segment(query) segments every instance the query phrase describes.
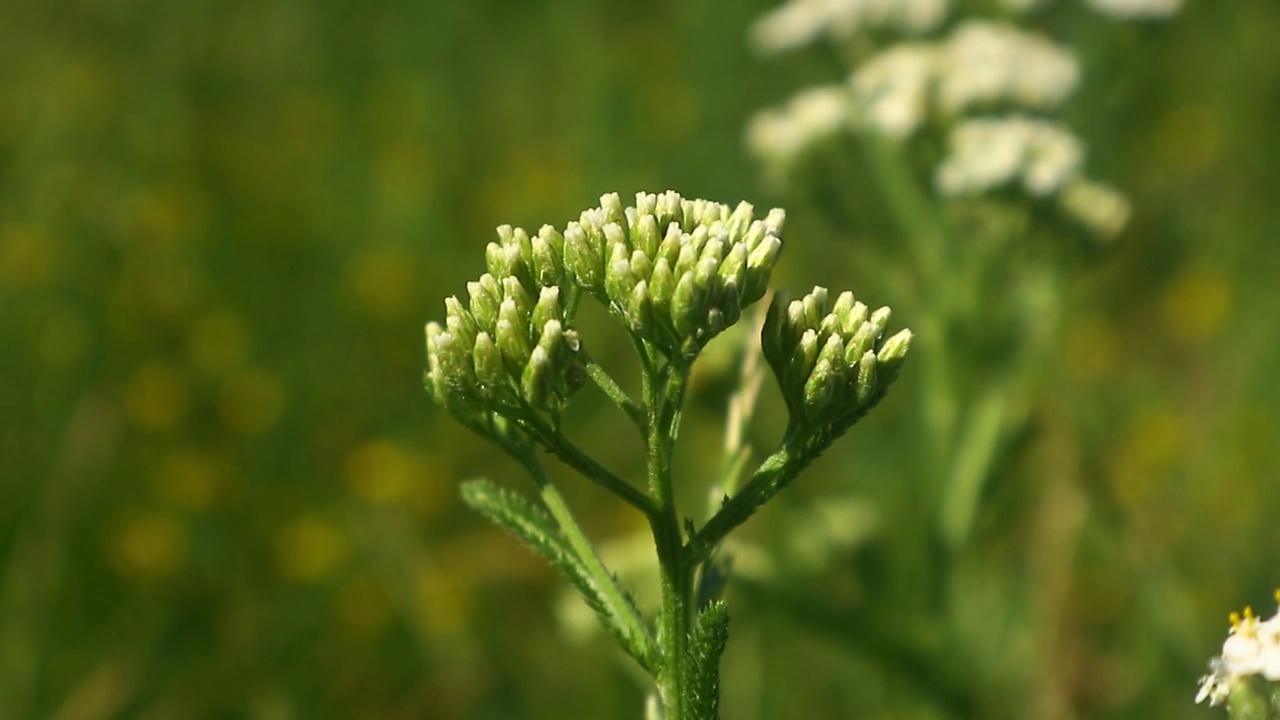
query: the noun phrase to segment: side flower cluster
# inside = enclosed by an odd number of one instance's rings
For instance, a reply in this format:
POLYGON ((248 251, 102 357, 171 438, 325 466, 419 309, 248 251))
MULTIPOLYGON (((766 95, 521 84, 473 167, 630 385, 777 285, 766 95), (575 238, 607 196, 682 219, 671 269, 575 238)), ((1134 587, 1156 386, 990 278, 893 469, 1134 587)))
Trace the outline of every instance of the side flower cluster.
MULTIPOLYGON (((1197 703, 1209 700, 1211 705, 1218 705, 1226 701, 1235 687, 1252 676, 1260 676, 1271 682, 1280 681, 1280 612, 1264 621, 1255 616, 1251 608, 1246 607, 1244 614, 1232 613, 1230 617, 1231 628, 1223 646, 1221 655, 1210 661, 1210 673, 1202 678, 1196 699, 1197 703)), ((1276 595, 1280 602, 1280 590, 1276 595)))
POLYGON ((578 221, 569 223, 564 234, 564 266, 575 283, 601 301, 636 334, 652 341, 671 361, 691 360, 709 340, 737 321, 743 308, 763 297, 782 245, 778 235, 785 217, 781 209, 774 209, 762 220, 753 219, 753 207, 744 201, 735 208, 709 201, 685 199, 673 191, 658 195, 639 193, 634 207, 623 208, 617 194, 603 195, 600 207, 583 212, 578 221))
POLYGON ((426 386, 438 403, 457 414, 497 408, 515 409, 525 403, 539 411, 558 410, 583 382, 580 338, 567 324, 565 295, 561 285, 565 276, 563 263, 564 237, 548 224, 531 238, 522 228, 498 227, 499 242, 489 244, 486 251, 487 272, 468 284, 468 304, 453 296, 446 299, 446 323, 429 322, 426 327, 427 359, 426 386))
POLYGON ((859 415, 880 399, 896 377, 908 351, 912 337, 911 331, 905 329, 888 338, 884 337, 891 312, 887 306, 871 311, 850 292, 843 292, 831 304, 827 288, 817 287, 799 300, 791 300, 783 291, 775 294, 762 333, 762 350, 777 379, 793 420, 809 428, 841 425, 859 415))

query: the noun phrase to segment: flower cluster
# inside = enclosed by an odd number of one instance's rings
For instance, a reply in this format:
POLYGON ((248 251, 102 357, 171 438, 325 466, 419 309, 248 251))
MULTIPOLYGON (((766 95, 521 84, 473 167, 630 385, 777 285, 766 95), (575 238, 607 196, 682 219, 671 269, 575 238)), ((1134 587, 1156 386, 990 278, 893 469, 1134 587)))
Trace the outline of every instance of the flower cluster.
POLYGON ((466 306, 455 296, 447 297, 445 325, 430 321, 426 327, 428 368, 426 386, 438 403, 456 413, 469 413, 479 409, 516 408, 526 404, 539 411, 557 410, 582 383, 581 344, 576 331, 567 326, 563 259, 565 240, 561 234, 548 224, 532 237, 521 228, 498 227, 499 243, 490 243, 486 250, 487 272, 467 285, 469 301, 466 306))
POLYGON ((904 360, 912 338, 911 332, 905 329, 885 340, 884 335, 890 316, 890 308, 882 307, 872 312, 850 292, 842 292, 832 304, 826 288, 817 287, 799 300, 790 300, 785 291, 775 294, 762 333, 762 350, 777 379, 792 418, 811 428, 839 424, 858 415, 877 401, 895 378, 904 360))
MULTIPOLYGON (((1231 628, 1223 647, 1221 656, 1210 661, 1210 673, 1201 679, 1201 684, 1196 699, 1197 704, 1208 699, 1211 705, 1217 705, 1226 701, 1234 688, 1242 681, 1252 676, 1260 676, 1269 681, 1280 681, 1280 612, 1265 621, 1255 616, 1251 608, 1247 607, 1243 614, 1233 613, 1230 618, 1231 628)), ((1280 590, 1275 595, 1280 602, 1280 590)))
POLYGON ((639 193, 634 207, 623 208, 617 194, 603 195, 600 207, 583 212, 577 222, 569 223, 564 234, 565 267, 575 282, 602 302, 636 334, 650 341, 671 361, 689 362, 709 340, 737 321, 743 308, 763 297, 782 244, 778 237, 785 213, 775 208, 762 220, 754 219, 752 206, 745 202, 732 209, 728 205, 702 200, 686 200, 673 191, 658 195, 639 193))
POLYGON ((1073 92, 1079 81, 1079 67, 1074 57, 1042 35, 1024 32, 1009 24, 972 21, 960 25, 949 37, 935 43, 917 42, 895 45, 868 60, 851 76, 850 83, 861 122, 874 130, 898 139, 908 136, 927 120, 931 104, 949 116, 977 107, 1008 105, 1034 110, 1052 109, 1073 92))
POLYGON ((910 33, 920 33, 933 29, 944 19, 949 8, 949 0, 788 0, 790 1, 761 18, 753 27, 751 37, 756 48, 762 53, 777 53, 805 46, 821 36, 837 41, 848 38, 866 29, 890 29, 910 33))

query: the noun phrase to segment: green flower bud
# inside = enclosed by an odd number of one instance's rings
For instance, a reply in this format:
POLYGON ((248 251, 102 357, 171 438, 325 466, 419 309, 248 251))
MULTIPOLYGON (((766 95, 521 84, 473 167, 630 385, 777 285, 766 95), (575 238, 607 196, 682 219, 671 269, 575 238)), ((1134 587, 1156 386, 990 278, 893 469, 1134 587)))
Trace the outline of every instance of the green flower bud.
POLYGON ((564 234, 565 245, 564 256, 564 267, 581 287, 596 294, 603 289, 604 273, 604 258, 581 224, 570 222, 564 234))
POLYGON ((690 232, 686 241, 686 245, 691 246, 695 254, 695 260, 700 256, 703 249, 706 245, 710 238, 710 233, 708 227, 704 225, 698 225, 690 232))
POLYGON ((745 304, 750 304, 762 297, 767 288, 772 269, 776 262, 781 248, 781 241, 775 236, 770 235, 762 239, 758 245, 749 252, 747 259, 747 268, 743 285, 743 296, 745 304))
POLYGON ((699 337, 699 341, 704 344, 724 330, 727 325, 726 315, 719 307, 712 307, 707 311, 706 318, 704 325, 705 330, 705 334, 699 337))
POLYGON ((846 343, 846 360, 850 366, 860 362, 865 353, 872 351, 875 342, 883 331, 882 327, 873 322, 864 322, 846 343))
POLYGON ((891 314, 891 309, 886 306, 882 306, 872 313, 870 317, 870 322, 878 325, 882 328, 887 327, 891 314))
POLYGON ((677 223, 682 229, 684 225, 683 216, 683 201, 680 195, 672 191, 667 191, 657 196, 655 214, 660 227, 666 227, 673 223, 677 223))
POLYGON ((637 278, 644 280, 650 279, 653 271, 653 264, 647 253, 641 250, 635 250, 631 255, 629 260, 631 269, 637 278))
POLYGON ((665 316, 670 316, 670 308, 675 289, 676 279, 671 270, 667 260, 663 257, 659 257, 654 265, 649 286, 649 293, 652 298, 655 313, 665 316))
POLYGON ((719 288, 718 282, 719 278, 718 273, 719 261, 716 257, 703 257, 696 265, 694 269, 695 285, 704 301, 710 296, 714 295, 719 288))
POLYGON ((912 332, 908 329, 903 329, 885 341, 877 353, 880 374, 883 378, 892 379, 903 364, 913 338, 912 332))
POLYGON ((533 266, 533 273, 536 284, 541 287, 558 286, 563 280, 562 267, 562 259, 545 236, 539 235, 531 239, 533 266))
POLYGON ((562 307, 560 301, 560 287, 553 286, 551 287, 542 287, 539 292, 539 298, 531 314, 530 327, 543 327, 549 320, 562 321, 562 307))
POLYGON ((672 222, 667 227, 666 233, 657 250, 656 257, 665 258, 672 269, 677 265, 684 243, 684 235, 679 223, 672 222))
POLYGON ((477 380, 480 386, 488 395, 492 396, 505 384, 507 377, 503 365, 501 354, 489 333, 482 331, 477 335, 473 351, 473 361, 477 380))
POLYGON ((604 256, 612 258, 613 255, 620 247, 624 257, 629 256, 630 250, 627 241, 627 236, 623 227, 614 221, 602 227, 605 240, 604 247, 610 249, 604 256))
POLYGON ((779 290, 774 293, 769 306, 761 333, 761 348, 767 362, 778 377, 782 376, 786 363, 790 356, 791 348, 784 345, 783 334, 788 323, 787 316, 787 310, 789 303, 789 293, 784 290, 779 290))
POLYGON ((698 313, 694 275, 691 270, 682 274, 676 284, 671 303, 671 320, 678 335, 682 338, 690 338, 696 328, 695 324, 698 313))
POLYGON ((479 329, 476 320, 463 306, 456 296, 450 296, 445 300, 446 312, 446 329, 457 337, 469 351, 479 329))
POLYGON ((506 254, 501 244, 491 242, 486 245, 485 253, 486 265, 489 273, 495 277, 507 277, 510 273, 510 269, 506 254))
POLYGON ((520 318, 514 304, 511 300, 504 300, 495 330, 495 341, 509 369, 517 369, 524 366, 528 359, 531 348, 527 324, 520 318))
POLYGON ((754 208, 750 203, 744 201, 739 203, 730 215, 726 222, 728 235, 731 242, 736 243, 740 242, 752 223, 754 208))
POLYGON ((737 285, 731 281, 723 283, 718 301, 715 305, 723 312, 726 327, 734 325, 740 319, 741 311, 740 295, 737 285))
POLYGON ((527 233, 523 228, 517 227, 512 230, 511 235, 512 241, 506 244, 515 247, 519 255, 527 264, 532 265, 532 248, 531 239, 527 233))
POLYGON ((745 280, 746 262, 747 251, 745 245, 739 243, 733 245, 725 257, 718 270, 719 274, 726 284, 732 282, 740 291, 745 280))
POLYGON ((432 345, 439 364, 441 377, 445 386, 449 392, 465 392, 475 386, 475 379, 470 347, 464 347, 452 333, 445 331, 432 338, 432 345))
POLYGON ((831 313, 839 318, 843 324, 843 319, 852 309, 855 302, 855 297, 851 291, 844 291, 839 294, 831 309, 831 313))
POLYGON ((635 208, 638 217, 652 216, 656 213, 657 196, 651 193, 637 192, 635 198, 635 208))
POLYGON ((626 228, 626 217, 619 196, 616 192, 602 195, 600 199, 601 204, 600 208, 603 213, 604 219, 604 223, 617 223, 624 231, 626 228))
POLYGON ((651 214, 642 214, 637 207, 638 221, 633 224, 631 238, 633 247, 644 252, 646 255, 653 256, 657 253, 662 240, 656 220, 651 214))
POLYGON ((825 287, 816 286, 813 291, 803 298, 803 303, 805 326, 809 328, 820 328, 823 319, 827 314, 828 291, 825 287))
POLYGON ((819 358, 803 389, 803 412, 805 421, 810 424, 816 424, 827 412, 836 400, 843 378, 838 372, 839 366, 832 366, 827 360, 819 358))
POLYGON ((530 357, 521 374, 521 389, 523 398, 536 408, 544 408, 554 388, 554 379, 552 373, 552 368, 547 352, 541 345, 532 350, 530 357))
POLYGON ((866 322, 868 317, 868 308, 863 302, 855 302, 850 310, 841 319, 841 330, 843 334, 847 336, 855 334, 866 322))
POLYGON ((799 343, 791 355, 785 374, 785 393, 791 398, 802 398, 805 385, 815 366, 818 354, 820 349, 817 334, 812 328, 804 331, 799 343))
POLYGON ((478 281, 466 283, 469 297, 469 308, 479 327, 488 330, 492 330, 497 319, 498 310, 502 297, 502 291, 500 286, 491 274, 485 273, 478 281))
POLYGON ((639 280, 631 268, 629 261, 624 259, 613 262, 610 266, 606 281, 606 291, 609 298, 618 308, 626 308, 632 291, 639 280))
POLYGON ((654 311, 653 302, 648 289, 648 283, 644 280, 640 280, 635 286, 630 296, 626 309, 627 319, 633 331, 639 334, 646 334, 653 325, 653 315, 654 311))
POLYGON ((775 208, 770 210, 765 219, 764 224, 771 234, 776 235, 780 233, 785 221, 785 211, 780 208, 775 208))
POLYGON ((877 357, 872 351, 868 350, 859 361, 857 366, 856 389, 856 402, 859 407, 865 404, 872 396, 876 388, 877 362, 877 357))
POLYGON ((426 387, 438 404, 445 405, 445 388, 442 369, 440 365, 437 351, 435 347, 435 339, 445 331, 439 323, 432 321, 425 324, 425 330, 427 361, 428 367, 424 379, 426 387))
MULTIPOLYGON (((524 286, 518 278, 512 277, 503 278, 502 283, 504 294, 504 301, 511 300, 514 304, 524 325, 528 323, 534 307, 534 301, 524 286)), ((502 308, 500 304, 500 314, 502 308)))
POLYGON ((673 272, 678 278, 694 269, 698 260, 698 253, 692 244, 685 244, 680 249, 677 260, 673 266, 673 272))
POLYGON ((723 240, 714 237, 709 239, 702 249, 699 256, 699 264, 709 259, 714 261, 717 271, 724 258, 725 250, 725 244, 723 240))

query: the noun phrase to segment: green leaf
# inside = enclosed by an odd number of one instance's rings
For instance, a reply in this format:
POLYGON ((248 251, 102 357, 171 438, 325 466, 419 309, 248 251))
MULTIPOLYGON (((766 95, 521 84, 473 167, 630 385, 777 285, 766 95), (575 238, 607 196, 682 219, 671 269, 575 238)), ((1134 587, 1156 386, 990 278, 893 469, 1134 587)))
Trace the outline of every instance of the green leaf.
MULTIPOLYGON (((519 494, 500 487, 486 479, 476 479, 461 484, 461 494, 465 503, 513 535, 563 573, 597 615, 603 626, 615 635, 625 650, 647 670, 654 673, 654 663, 644 638, 636 637, 627 628, 627 622, 612 610, 604 589, 599 587, 583 561, 568 543, 550 515, 519 494)), ((633 617, 641 617, 630 594, 624 592, 623 596, 633 617)))
POLYGON ((689 709, 692 720, 719 720, 719 671, 720 661, 727 642, 729 617, 726 603, 722 601, 715 601, 700 612, 690 635, 684 671, 686 675, 683 684, 688 694, 689 709))

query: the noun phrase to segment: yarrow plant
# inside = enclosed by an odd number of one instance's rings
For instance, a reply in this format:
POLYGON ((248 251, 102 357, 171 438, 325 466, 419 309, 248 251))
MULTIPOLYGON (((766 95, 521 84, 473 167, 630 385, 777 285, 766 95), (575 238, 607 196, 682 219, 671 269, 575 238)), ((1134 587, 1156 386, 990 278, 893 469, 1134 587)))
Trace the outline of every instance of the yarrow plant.
MULTIPOLYGON (((1229 618, 1230 628, 1220 656, 1210 660, 1210 672, 1202 678, 1196 698, 1197 704, 1207 700, 1211 705, 1226 705, 1231 720, 1268 720, 1280 717, 1280 612, 1265 620, 1258 618, 1249 606, 1242 613, 1232 613, 1229 618)), ((1276 591, 1276 600, 1280 603, 1280 591, 1276 591)))
POLYGON ((428 322, 426 387, 434 399, 457 420, 513 457, 533 479, 541 503, 484 479, 463 485, 463 499, 561 570, 624 649, 655 681, 650 715, 672 720, 698 720, 718 717, 719 660, 727 639, 728 611, 720 598, 724 571, 710 562, 723 540, 764 505, 883 398, 905 360, 913 336, 908 329, 889 336, 890 309, 871 309, 848 292, 833 295, 819 286, 794 301, 782 290, 773 294, 760 336, 760 347, 784 398, 790 421, 778 446, 731 495, 728 485, 700 527, 677 508, 672 457, 691 371, 707 343, 741 320, 745 311, 766 296, 782 243, 783 211, 775 209, 759 220, 748 203, 731 206, 670 193, 637 195, 634 206, 624 207, 615 193, 560 230, 546 224, 535 234, 503 225, 485 253, 487 272, 466 286, 468 299, 446 298, 444 323, 428 322), (542 466, 537 448, 548 451, 590 481, 615 494, 647 518, 659 569, 661 598, 655 619, 642 610, 604 562, 542 466), (590 380, 632 421, 646 449, 646 482, 643 490, 615 474, 564 435, 562 418, 575 394, 590 380), (631 398, 592 357, 575 321, 581 301, 598 301, 629 336, 640 367, 641 397, 631 398))

